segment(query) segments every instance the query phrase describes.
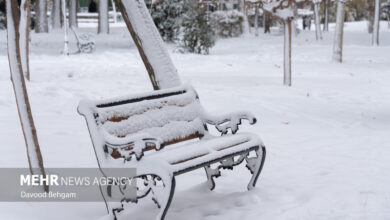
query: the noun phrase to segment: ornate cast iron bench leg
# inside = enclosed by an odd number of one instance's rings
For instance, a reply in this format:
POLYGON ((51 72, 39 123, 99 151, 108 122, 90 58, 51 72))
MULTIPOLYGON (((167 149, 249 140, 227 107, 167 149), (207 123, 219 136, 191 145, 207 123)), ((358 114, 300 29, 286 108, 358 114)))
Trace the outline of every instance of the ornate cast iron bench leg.
POLYGON ((219 168, 220 167, 215 168, 211 168, 211 166, 209 165, 205 166, 205 168, 204 166, 207 177, 207 184, 210 190, 213 190, 215 188, 215 184, 214 177, 216 178, 220 176, 221 174, 219 168))
POLYGON ((234 159, 238 156, 234 156, 227 159, 221 160, 219 165, 215 168, 211 168, 211 165, 204 166, 207 177, 207 184, 210 190, 213 190, 215 187, 215 183, 214 178, 221 176, 220 169, 228 169, 232 170, 234 166, 241 164, 245 159, 247 163, 246 167, 248 168, 252 175, 252 177, 248 185, 248 190, 252 190, 255 186, 264 164, 266 155, 266 151, 265 146, 261 146, 256 149, 256 157, 249 157, 249 152, 245 152, 240 155, 238 159, 234 159))
MULTIPOLYGON (((138 199, 146 197, 151 192, 152 199, 156 204, 160 210, 155 220, 164 220, 171 203, 174 193, 176 184, 175 177, 172 177, 163 179, 159 176, 152 174, 147 175, 139 176, 136 178, 142 178, 144 181, 144 189, 137 193, 137 198, 134 200, 131 199, 122 201, 125 202, 130 202, 137 203, 138 199), (157 186, 157 181, 162 181, 162 187, 157 186)), ((112 219, 117 220, 117 214, 124 210, 122 203, 122 207, 112 208, 109 206, 106 207, 109 209, 109 215, 112 216, 112 219)))
POLYGON ((251 190, 256 186, 257 180, 261 172, 265 161, 266 155, 266 149, 264 145, 255 151, 257 156, 253 158, 246 158, 247 164, 246 166, 250 171, 253 175, 248 185, 248 190, 251 190))
POLYGON ((159 206, 159 203, 158 205, 161 210, 156 218, 156 220, 164 220, 165 217, 172 201, 172 200, 174 193, 176 184, 175 177, 172 177, 171 182, 166 182, 170 184, 166 184, 164 181, 164 199, 159 206))

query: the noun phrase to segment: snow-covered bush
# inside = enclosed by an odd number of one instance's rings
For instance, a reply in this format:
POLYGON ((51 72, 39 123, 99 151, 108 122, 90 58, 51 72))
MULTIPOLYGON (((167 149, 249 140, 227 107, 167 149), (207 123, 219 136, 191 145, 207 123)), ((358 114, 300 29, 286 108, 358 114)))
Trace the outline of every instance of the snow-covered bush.
POLYGON ((210 49, 215 43, 215 34, 213 30, 207 20, 207 16, 204 10, 199 9, 196 5, 189 2, 186 6, 185 14, 183 14, 182 27, 181 45, 182 49, 186 52, 202 54, 208 54, 210 49))
POLYGON ((182 15, 184 7, 184 0, 165 0, 160 2, 156 3, 152 6, 152 17, 156 26, 160 33, 163 39, 166 41, 172 42, 176 40, 179 34, 180 28, 180 18, 182 15))
POLYGON ((213 12, 210 16, 210 22, 213 28, 217 34, 218 36, 226 38, 232 37, 236 37, 240 36, 243 32, 243 25, 244 17, 243 13, 239 12, 236 10, 232 10, 228 11, 217 11, 213 12))
POLYGON ((382 3, 382 7, 381 5, 382 11, 381 18, 386 20, 390 21, 390 1, 386 3, 382 3))

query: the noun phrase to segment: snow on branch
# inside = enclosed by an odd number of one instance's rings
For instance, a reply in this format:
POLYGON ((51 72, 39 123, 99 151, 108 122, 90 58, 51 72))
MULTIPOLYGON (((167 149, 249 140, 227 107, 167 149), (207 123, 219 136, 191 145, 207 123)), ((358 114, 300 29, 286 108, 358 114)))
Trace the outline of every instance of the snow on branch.
POLYGON ((148 72, 154 88, 156 90, 169 88, 181 85, 181 82, 176 69, 174 66, 169 54, 158 31, 146 6, 144 0, 118 0, 119 6, 125 22, 142 58, 148 72))

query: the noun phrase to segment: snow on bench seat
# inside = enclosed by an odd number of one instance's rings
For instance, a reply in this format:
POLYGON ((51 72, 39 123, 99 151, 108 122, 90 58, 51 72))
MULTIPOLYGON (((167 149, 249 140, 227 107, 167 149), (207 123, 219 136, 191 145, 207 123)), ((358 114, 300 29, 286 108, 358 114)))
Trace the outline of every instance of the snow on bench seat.
POLYGON ((162 150, 157 152, 153 152, 149 155, 145 155, 145 162, 148 160, 162 160, 172 166, 172 170, 175 174, 195 166, 206 163, 222 157, 226 155, 230 155, 263 145, 261 140, 256 135, 248 133, 240 133, 240 134, 220 136, 191 143, 184 144, 176 147, 172 145, 172 148, 165 148, 162 150))

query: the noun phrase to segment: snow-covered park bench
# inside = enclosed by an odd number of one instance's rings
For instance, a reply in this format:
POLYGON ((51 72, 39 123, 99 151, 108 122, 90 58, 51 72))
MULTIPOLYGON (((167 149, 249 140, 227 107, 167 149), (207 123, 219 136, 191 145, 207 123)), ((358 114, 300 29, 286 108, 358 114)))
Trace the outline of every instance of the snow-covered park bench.
MULTIPOLYGON (((256 118, 248 112, 240 112, 232 114, 213 116, 206 113, 200 103, 196 91, 189 85, 169 89, 153 91, 148 93, 100 101, 85 100, 80 102, 78 112, 85 117, 100 168, 136 168, 137 178, 145 183, 138 185, 136 198, 128 198, 124 195, 122 200, 116 203, 106 202, 109 213, 116 219, 118 213, 124 209, 123 202, 136 202, 150 193, 153 200, 161 210, 156 219, 164 219, 174 194, 175 184, 175 176, 201 168, 205 169, 209 188, 213 190, 215 186, 214 178, 220 176, 220 169, 230 169, 244 161, 252 176, 247 187, 249 191, 254 188, 264 163, 266 154, 265 147, 257 135, 250 133, 236 133, 243 119, 248 120, 250 124, 256 123, 256 118), (215 137, 207 130, 210 125, 215 127, 223 135, 215 137)), ((110 194, 102 187, 103 196, 107 198, 110 194)))
POLYGON ((73 27, 71 27, 71 29, 77 41, 77 45, 78 49, 77 53, 91 53, 94 51, 95 47, 95 43, 91 37, 91 35, 87 33, 81 33, 73 27))

